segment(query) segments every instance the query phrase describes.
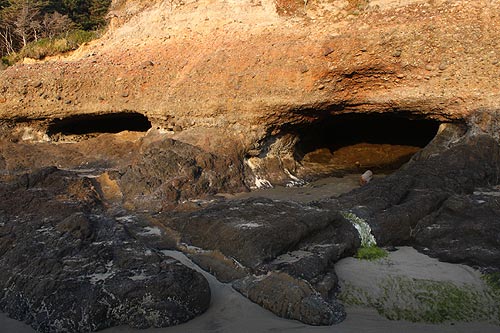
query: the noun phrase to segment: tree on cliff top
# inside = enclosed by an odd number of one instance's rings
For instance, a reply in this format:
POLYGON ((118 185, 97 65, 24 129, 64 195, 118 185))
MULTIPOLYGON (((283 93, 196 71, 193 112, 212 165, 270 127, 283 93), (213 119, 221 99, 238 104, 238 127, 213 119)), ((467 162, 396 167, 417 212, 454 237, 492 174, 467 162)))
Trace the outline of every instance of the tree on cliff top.
POLYGON ((41 38, 46 38, 53 39, 65 33, 76 30, 93 31, 103 27, 105 24, 105 17, 112 0, 0 0, 0 56, 13 53, 27 47, 29 43, 38 41, 41 38))
POLYGON ((27 45, 27 43, 33 40, 38 40, 41 36, 41 31, 42 27, 40 23, 42 8, 47 5, 48 2, 44 1, 28 0, 8 0, 9 6, 5 7, 2 12, 2 16, 4 24, 9 26, 17 39, 21 41, 23 47, 27 45))

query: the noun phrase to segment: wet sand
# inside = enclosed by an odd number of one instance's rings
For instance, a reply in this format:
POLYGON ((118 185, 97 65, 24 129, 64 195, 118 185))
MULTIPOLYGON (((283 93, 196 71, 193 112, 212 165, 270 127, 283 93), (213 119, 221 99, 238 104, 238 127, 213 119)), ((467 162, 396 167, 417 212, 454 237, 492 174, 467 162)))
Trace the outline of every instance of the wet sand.
MULTIPOLYGON (((359 184, 360 174, 348 174, 341 178, 337 177, 329 177, 305 184, 304 186, 296 187, 274 186, 276 187, 265 189, 259 189, 248 192, 233 194, 218 194, 227 199, 243 199, 248 198, 263 197, 275 200, 289 200, 304 203, 308 203, 317 200, 333 197, 337 197, 342 194, 346 193, 360 186, 359 184)), ((385 176, 381 174, 379 175, 374 175, 374 179, 381 178, 385 176)))

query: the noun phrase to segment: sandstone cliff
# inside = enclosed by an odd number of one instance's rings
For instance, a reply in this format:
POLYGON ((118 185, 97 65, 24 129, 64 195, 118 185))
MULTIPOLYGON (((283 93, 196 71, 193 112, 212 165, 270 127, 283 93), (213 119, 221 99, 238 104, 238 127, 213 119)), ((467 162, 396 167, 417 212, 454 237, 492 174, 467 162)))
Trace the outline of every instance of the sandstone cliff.
MULTIPOLYGON (((0 73, 0 197, 0 261, 10 268, 0 275, 0 309, 42 331, 85 331, 127 323, 133 327, 166 326, 186 321, 207 309, 210 295, 203 278, 169 257, 165 250, 178 250, 250 299, 279 315, 315 325, 338 323, 347 315, 335 296, 339 286, 333 265, 343 257, 352 256, 367 238, 381 246, 411 245, 442 260, 468 264, 498 274, 499 264, 500 117, 500 2, 492 0, 274 0, 175 0, 163 1, 117 0, 112 3, 107 34, 71 54, 38 62, 29 59, 0 73), (375 171, 374 181, 340 197, 302 203, 266 199, 226 200, 219 194, 278 184, 298 185, 323 175, 360 174, 369 168, 375 171), (68 301, 64 290, 71 281, 84 281, 94 293, 88 295, 80 283, 69 315, 59 312, 68 301), (139 292, 127 292, 139 288, 144 280, 155 282, 139 292), (27 254, 37 260, 37 265, 25 265, 27 254), (189 282, 198 286, 189 293, 183 292, 189 282)), ((498 311, 466 320, 498 320, 498 311)))
POLYGON ((2 119, 51 119, 73 115, 107 113, 127 110, 145 114, 156 126, 187 131, 199 127, 231 132, 247 148, 268 133, 292 125, 309 123, 331 112, 375 112, 396 111, 443 120, 460 119, 482 108, 498 108, 500 61, 498 36, 500 32, 499 3, 489 0, 473 1, 309 1, 305 7, 292 1, 198 1, 115 1, 112 8, 110 29, 106 35, 65 59, 15 66, 1 73, 0 114, 2 119))

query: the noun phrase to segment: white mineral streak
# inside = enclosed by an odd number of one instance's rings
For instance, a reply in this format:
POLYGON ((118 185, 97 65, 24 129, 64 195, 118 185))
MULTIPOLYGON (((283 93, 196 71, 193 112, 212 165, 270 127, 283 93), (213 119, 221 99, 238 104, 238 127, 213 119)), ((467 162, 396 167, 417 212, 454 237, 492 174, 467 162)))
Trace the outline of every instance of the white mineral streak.
POLYGON ((357 216, 353 212, 342 211, 341 213, 344 218, 351 222, 358 232, 360 236, 361 240, 361 247, 368 247, 377 245, 375 238, 371 232, 371 228, 367 222, 363 219, 357 216))
POLYGON ((303 180, 293 175, 289 170, 285 168, 284 171, 291 180, 291 181, 286 184, 286 187, 292 187, 301 186, 305 185, 306 182, 303 180))
POLYGON ((241 229, 252 229, 262 227, 263 225, 258 223, 248 222, 250 223, 245 223, 236 225, 236 228, 241 229))
POLYGON ((255 182, 255 187, 256 189, 271 188, 273 187, 271 183, 267 180, 262 178, 260 178, 257 176, 256 175, 255 182))
POLYGON ((101 281, 104 281, 115 274, 114 270, 112 269, 113 265, 113 261, 109 261, 106 265, 106 272, 102 273, 95 273, 91 275, 87 276, 90 280, 90 284, 95 284, 101 281))
POLYGON ((141 232, 140 235, 145 236, 161 236, 161 230, 157 227, 146 227, 142 229, 144 229, 144 232, 141 232))
POLYGON ((255 176, 255 185, 250 189, 256 189, 271 188, 273 187, 271 183, 266 179, 258 175, 259 163, 259 159, 251 158, 246 160, 245 161, 245 162, 250 168, 255 176))

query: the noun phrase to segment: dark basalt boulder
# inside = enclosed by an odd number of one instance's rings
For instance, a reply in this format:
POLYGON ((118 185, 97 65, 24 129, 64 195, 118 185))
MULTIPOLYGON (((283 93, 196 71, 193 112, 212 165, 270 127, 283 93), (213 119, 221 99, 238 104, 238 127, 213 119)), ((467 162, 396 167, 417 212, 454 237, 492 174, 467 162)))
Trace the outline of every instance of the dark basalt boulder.
MULTIPOLYGON (((103 208, 94 184, 91 179, 79 177, 72 173, 46 167, 35 174, 19 176, 14 182, 0 184, 0 275, 0 311, 8 313, 10 317, 27 323, 40 332, 87 332, 125 324, 135 328, 162 327, 175 325, 189 320, 205 311, 210 304, 210 289, 204 277, 173 259, 135 239, 128 230, 126 219, 116 218, 103 208)), ((144 229, 145 234, 152 230, 144 229)))
POLYGON ((483 267, 499 267, 500 259, 499 244, 499 199, 497 186, 500 182, 500 148, 496 140, 488 136, 465 136, 461 141, 437 154, 425 154, 426 150, 407 165, 393 174, 382 179, 378 179, 367 185, 340 197, 338 201, 324 201, 318 205, 324 209, 338 209, 339 206, 368 222, 379 245, 414 245, 423 251, 445 261, 458 262, 483 267))
POLYGON ((336 301, 327 302, 311 285, 304 281, 293 277, 285 273, 277 272, 272 272, 264 276, 250 276, 234 282, 233 287, 252 301, 260 305, 278 315, 284 318, 299 320, 310 325, 330 325, 341 322, 345 319, 346 314, 343 306, 336 301))
POLYGON ((227 191, 244 190, 242 171, 242 165, 229 158, 208 153, 197 147, 175 140, 162 138, 155 141, 153 137, 150 142, 146 140, 141 147, 140 155, 135 161, 131 161, 131 165, 120 172, 118 179, 127 204, 136 207, 157 210, 191 198, 201 197, 227 191))
POLYGON ((353 243, 357 236, 354 228, 347 226, 338 213, 318 208, 318 207, 291 202, 274 201, 269 199, 258 198, 245 200, 221 202, 199 211, 189 214, 185 214, 166 222, 179 233, 182 242, 209 250, 219 250, 225 255, 235 259, 246 267, 255 268, 264 263, 274 259, 281 254, 292 251, 302 242, 328 228, 336 229, 336 227, 349 230, 349 234, 341 241, 347 244, 353 243))
MULTIPOLYGON (((166 226, 176 231, 180 238, 181 243, 193 246, 202 254, 217 251, 227 258, 216 262, 216 256, 211 255, 209 262, 205 257, 202 263, 206 269, 228 281, 230 276, 234 276, 233 287, 251 300, 281 317, 299 320, 310 325, 329 325, 342 321, 345 317, 345 311, 334 295, 338 289, 337 279, 333 265, 339 259, 353 254, 360 244, 359 234, 351 223, 336 211, 325 210, 312 205, 258 198, 244 200, 219 202, 207 208, 191 213, 182 213, 174 217, 165 217, 163 221, 166 226), (227 274, 232 270, 226 263, 233 259, 240 265, 239 274, 227 274), (246 276, 241 279, 241 272, 246 272, 246 276)), ((191 257, 199 260, 200 254, 195 254, 191 257)))
POLYGON ((496 188, 484 188, 469 195, 453 195, 446 200, 437 211, 419 221, 415 229, 415 237, 417 249, 427 254, 447 262, 457 262, 488 269, 500 270, 500 189, 496 188))

